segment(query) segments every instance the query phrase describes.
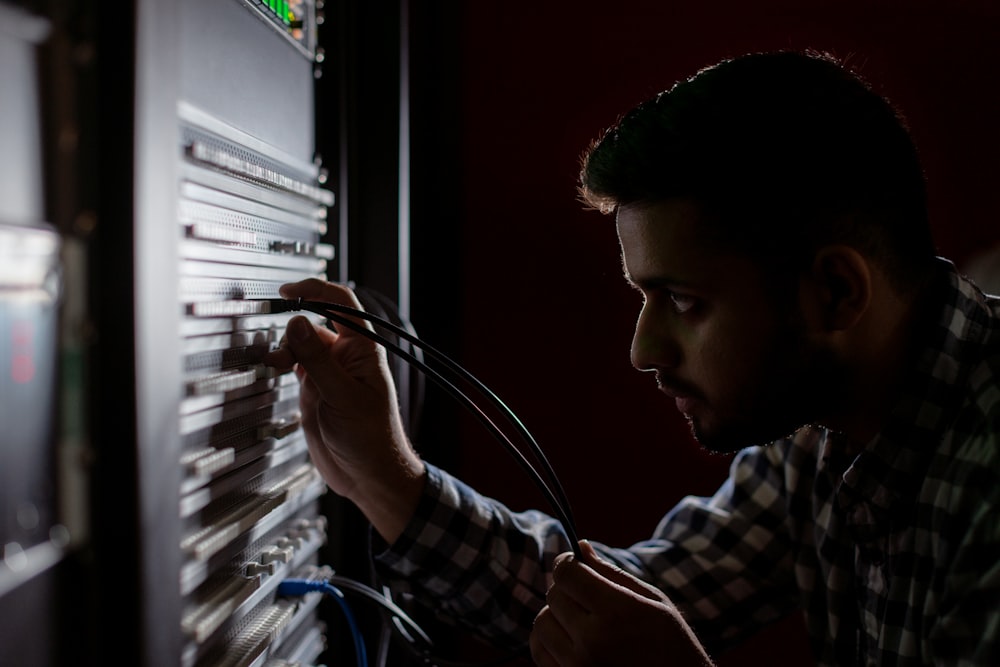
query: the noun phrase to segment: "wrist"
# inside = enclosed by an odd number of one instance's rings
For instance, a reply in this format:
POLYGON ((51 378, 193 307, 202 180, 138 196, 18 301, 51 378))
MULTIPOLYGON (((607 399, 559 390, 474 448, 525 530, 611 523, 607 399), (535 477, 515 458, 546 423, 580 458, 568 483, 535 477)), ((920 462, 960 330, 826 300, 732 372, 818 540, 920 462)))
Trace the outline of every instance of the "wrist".
POLYGON ((400 452, 396 461, 371 476, 366 482, 354 485, 354 492, 347 497, 358 507, 381 537, 389 544, 393 544, 403 532, 411 520, 423 494, 427 478, 427 470, 422 460, 411 450, 407 452, 400 452))

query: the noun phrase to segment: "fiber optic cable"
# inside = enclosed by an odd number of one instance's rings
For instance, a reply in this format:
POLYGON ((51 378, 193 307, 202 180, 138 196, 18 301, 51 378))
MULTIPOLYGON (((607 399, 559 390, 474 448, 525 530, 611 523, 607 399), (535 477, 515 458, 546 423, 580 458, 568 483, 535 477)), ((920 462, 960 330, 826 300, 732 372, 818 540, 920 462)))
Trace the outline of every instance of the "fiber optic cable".
POLYGON ((335 323, 345 326, 377 343, 413 365, 435 381, 473 413, 528 473, 559 515, 576 557, 582 558, 574 521, 567 497, 554 471, 537 442, 513 411, 483 383, 461 366, 439 351, 404 329, 365 311, 333 303, 299 300, 269 299, 271 313, 305 310, 325 317, 335 323), (369 321, 392 332, 418 347, 477 388, 501 411, 520 433, 542 466, 552 484, 551 488, 522 453, 480 407, 455 385, 425 363, 383 336, 349 319, 348 315, 369 321))

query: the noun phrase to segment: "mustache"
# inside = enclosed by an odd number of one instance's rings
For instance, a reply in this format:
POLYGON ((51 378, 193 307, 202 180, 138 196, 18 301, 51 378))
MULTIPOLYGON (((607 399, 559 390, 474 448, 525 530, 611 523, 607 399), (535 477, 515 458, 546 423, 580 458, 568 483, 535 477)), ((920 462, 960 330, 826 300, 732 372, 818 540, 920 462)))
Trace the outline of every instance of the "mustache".
POLYGON ((655 376, 656 383, 659 389, 673 396, 680 396, 696 398, 700 397, 700 393, 696 387, 682 380, 669 377, 657 372, 655 376))

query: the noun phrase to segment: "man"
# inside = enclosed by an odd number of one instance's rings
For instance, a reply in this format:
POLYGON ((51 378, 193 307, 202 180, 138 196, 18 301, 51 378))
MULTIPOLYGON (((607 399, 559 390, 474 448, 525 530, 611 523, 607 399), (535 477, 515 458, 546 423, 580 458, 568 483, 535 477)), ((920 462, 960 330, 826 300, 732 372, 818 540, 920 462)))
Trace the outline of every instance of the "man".
MULTIPOLYGON (((904 126, 890 105, 834 59, 813 53, 751 54, 709 67, 629 112, 594 145, 584 159, 581 192, 590 205, 615 216, 626 277, 645 297, 631 349, 634 367, 652 373, 707 449, 737 453, 727 480, 712 498, 687 498, 665 516, 648 540, 622 550, 585 543, 577 560, 559 522, 538 512, 513 513, 418 458, 403 432, 384 352, 358 334, 313 328, 301 317, 289 322, 286 346, 271 359, 278 366, 298 365, 304 427, 314 461, 332 489, 357 504, 377 531, 376 564, 382 577, 501 644, 528 644, 540 667, 606 665, 710 665, 712 656, 794 610, 803 611, 819 665, 1000 665, 1000 471, 995 423, 1000 410, 998 307, 936 254, 928 225, 922 169, 904 126)), ((359 306, 351 291, 339 286, 310 280, 283 288, 284 296, 359 306)))

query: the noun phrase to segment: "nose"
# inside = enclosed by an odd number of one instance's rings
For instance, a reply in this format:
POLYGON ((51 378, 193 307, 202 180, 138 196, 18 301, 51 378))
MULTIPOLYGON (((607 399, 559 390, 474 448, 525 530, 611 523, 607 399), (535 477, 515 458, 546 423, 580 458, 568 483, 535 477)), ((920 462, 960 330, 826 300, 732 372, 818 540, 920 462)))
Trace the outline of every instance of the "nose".
POLYGON ((634 368, 641 371, 649 371, 661 368, 673 369, 678 367, 682 358, 681 350, 671 325, 665 318, 658 317, 646 304, 642 309, 637 320, 631 348, 631 362, 634 368))

